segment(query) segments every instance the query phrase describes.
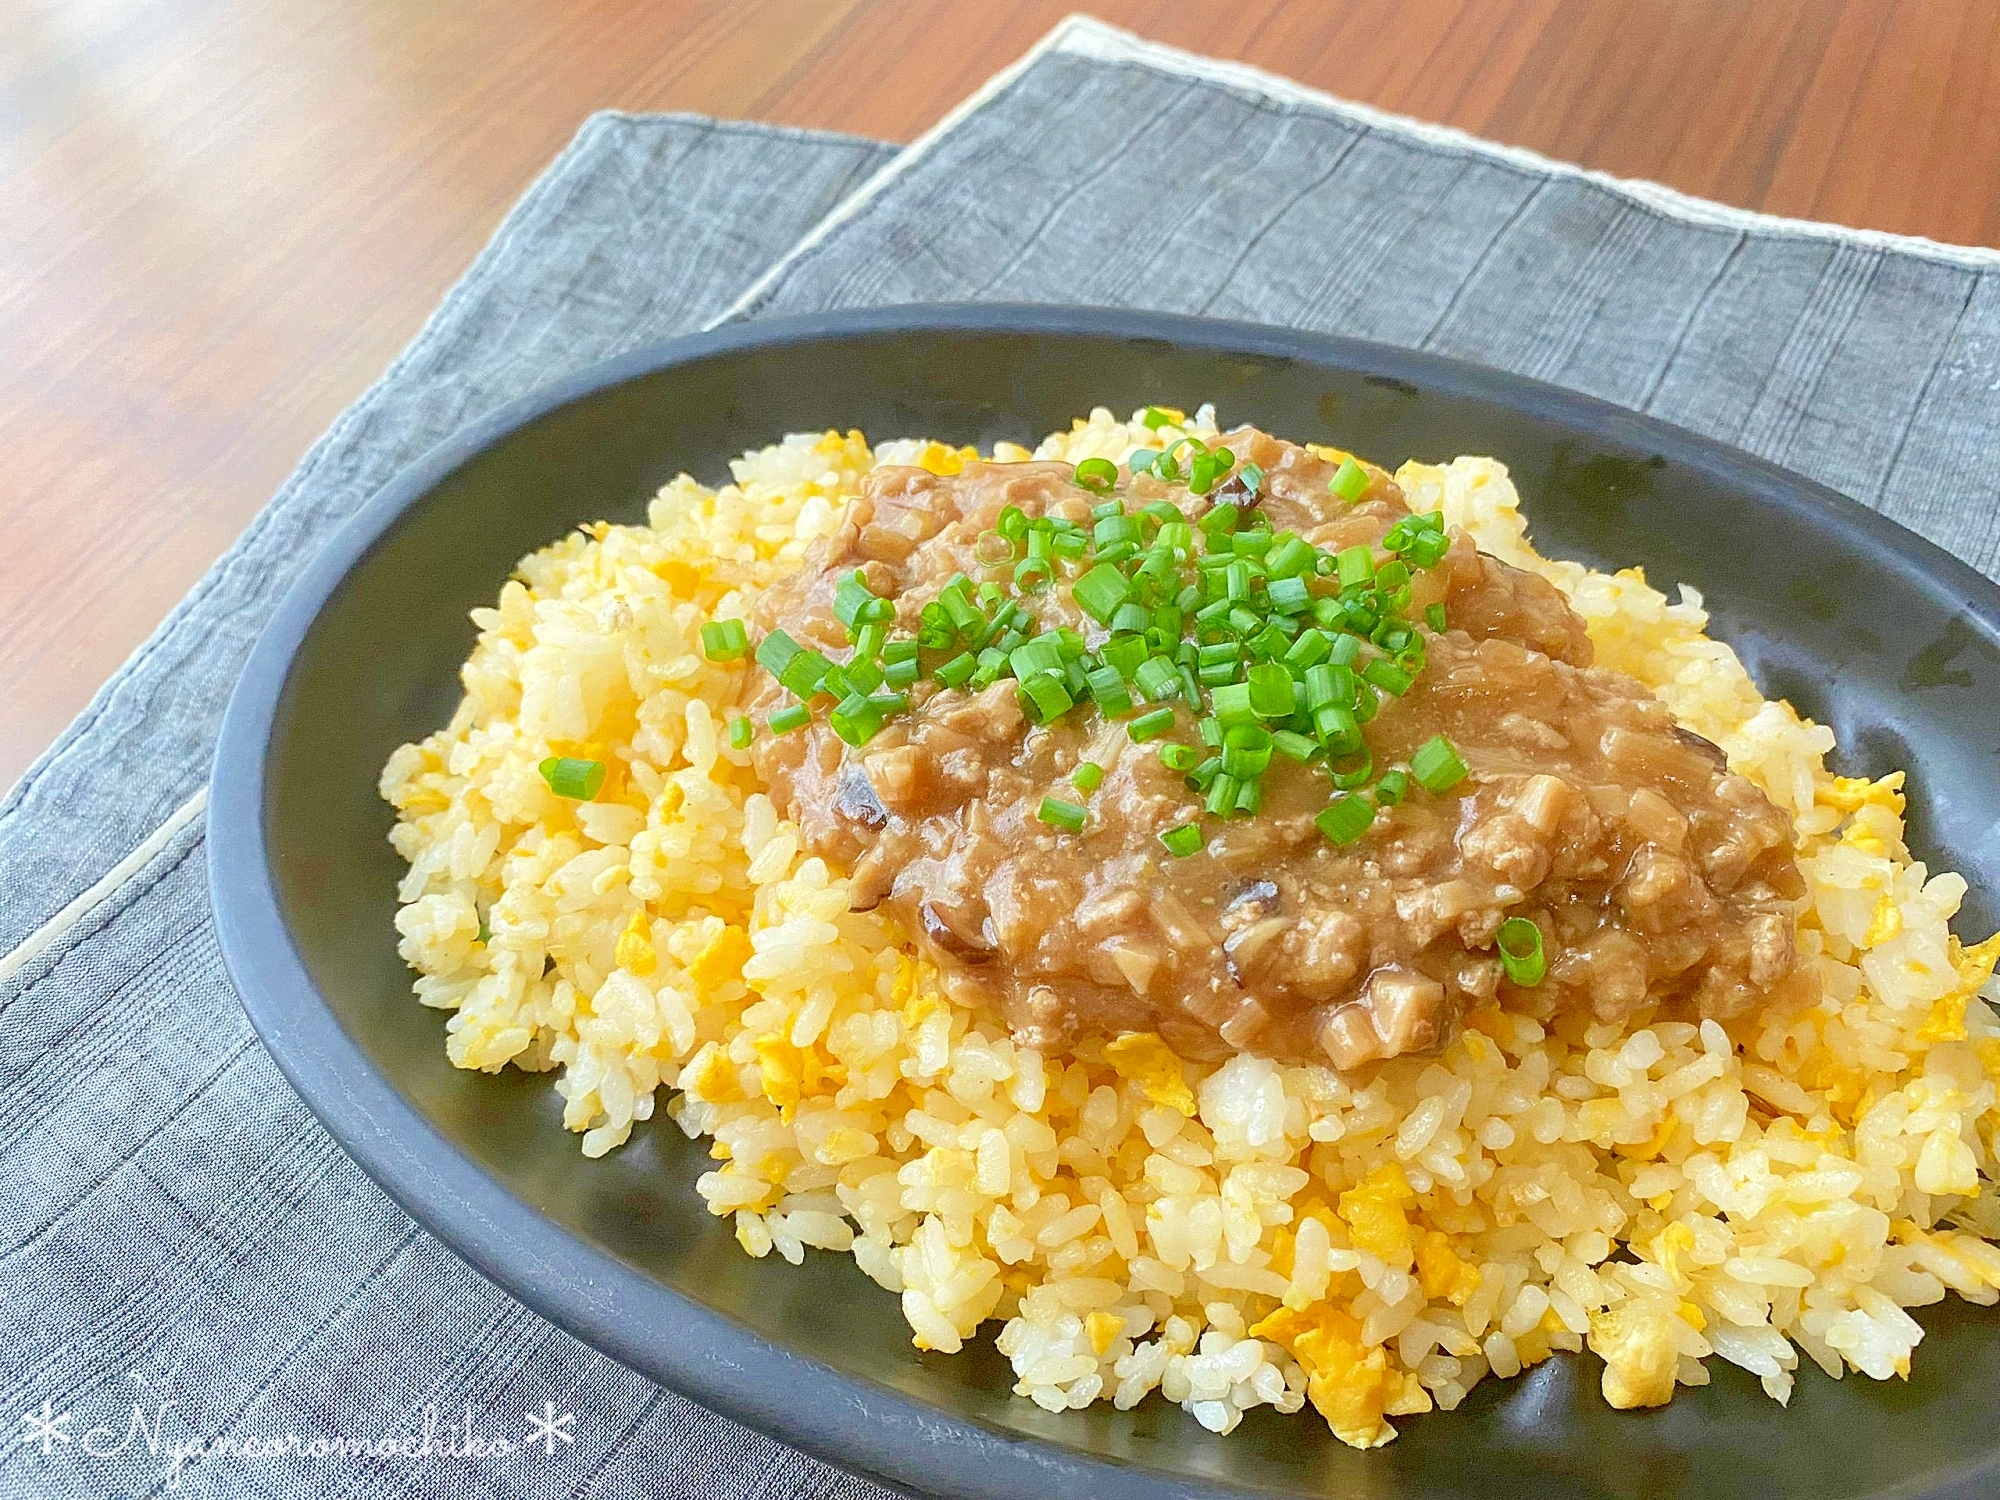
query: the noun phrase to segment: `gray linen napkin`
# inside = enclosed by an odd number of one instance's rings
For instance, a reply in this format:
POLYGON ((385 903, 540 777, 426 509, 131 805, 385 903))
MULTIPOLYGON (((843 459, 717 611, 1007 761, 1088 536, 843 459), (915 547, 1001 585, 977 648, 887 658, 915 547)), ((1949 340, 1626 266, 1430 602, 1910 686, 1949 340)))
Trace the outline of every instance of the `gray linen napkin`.
POLYGON ((888 152, 863 143, 673 120, 600 116, 534 190, 411 352, 319 446, 255 528, 0 810, 0 944, 39 935, 1 962, 0 1416, 71 1412, 68 1443, 21 1423, 0 1458, 0 1487, 59 1495, 159 1493, 174 1474, 138 1440, 100 1458, 77 1440, 170 1398, 169 1438, 424 1437, 424 1414, 518 1441, 526 1413, 573 1413, 564 1435, 505 1458, 210 1455, 181 1466, 180 1488, 226 1496, 608 1494, 772 1496, 881 1494, 663 1393, 522 1310, 453 1259, 360 1176, 297 1104, 248 1031, 223 978, 205 905, 197 790, 228 681, 302 551, 395 469, 451 428, 546 378, 729 309, 733 315, 958 297, 1094 302, 1194 311, 1350 333, 1472 357, 1623 401, 1788 463, 1920 529, 1992 574, 2000 549, 2000 255, 1743 215, 1355 109, 1265 76, 1151 47, 1090 22, 1072 22, 879 174, 745 292, 745 284, 888 152))

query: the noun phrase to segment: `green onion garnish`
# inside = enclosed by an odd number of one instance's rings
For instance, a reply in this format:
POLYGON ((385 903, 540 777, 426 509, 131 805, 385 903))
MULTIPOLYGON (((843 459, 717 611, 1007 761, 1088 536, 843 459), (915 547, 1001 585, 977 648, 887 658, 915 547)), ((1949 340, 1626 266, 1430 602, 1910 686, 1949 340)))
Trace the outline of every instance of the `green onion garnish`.
POLYGON ((1103 458, 1089 458, 1075 465, 1074 480, 1079 486, 1096 493, 1107 494, 1114 488, 1118 477, 1116 465, 1103 458))
POLYGON ((1444 633, 1447 628, 1445 606, 1441 603, 1434 603, 1426 607, 1425 612, 1426 622, 1433 631, 1439 633, 1444 633))
POLYGON ((1159 841, 1171 855, 1177 858, 1187 857, 1197 852, 1203 847, 1204 841, 1200 826, 1195 823, 1188 823, 1166 831, 1158 835, 1159 841))
POLYGON ((1367 585, 1373 580, 1375 572, 1372 549, 1365 545, 1356 545, 1342 550, 1337 554, 1336 563, 1339 582, 1344 589, 1367 585))
POLYGON ((1095 762, 1083 761, 1078 764, 1072 772, 1069 779, 1079 790, 1086 794, 1094 793, 1103 782, 1104 774, 1103 767, 1095 762))
POLYGON ((1409 778, 1404 771, 1392 769, 1381 776, 1374 789, 1374 795, 1378 806, 1385 807, 1396 806, 1407 796, 1409 778))
POLYGON ((1167 657, 1155 656, 1142 663, 1134 674, 1134 684, 1149 702, 1158 702, 1173 696, 1180 691, 1179 674, 1175 663, 1167 657))
POLYGON ((730 662, 742 658, 748 651, 747 630, 741 619, 725 619, 703 623, 700 634, 705 656, 712 662, 730 662))
POLYGON ((1048 795, 1042 800, 1037 815, 1040 821, 1071 833, 1081 832, 1088 820, 1088 810, 1083 806, 1048 795))
POLYGON ((1450 741, 1439 734, 1423 744, 1409 759, 1410 774, 1431 794, 1438 795, 1458 785, 1469 773, 1469 769, 1450 741))
POLYGON ((1155 709, 1132 720, 1127 726, 1128 737, 1135 743, 1145 743, 1160 736, 1173 726, 1175 716, 1172 707, 1155 709))
POLYGON ((538 770, 556 796, 570 800, 592 801, 602 787, 606 774, 606 766, 600 761, 567 757, 549 757, 540 762, 538 770))
POLYGON ((1344 791, 1356 791, 1367 785, 1373 773, 1372 753, 1363 745, 1348 758, 1355 763, 1343 766, 1329 765, 1330 778, 1337 789, 1344 791))
POLYGON ((1185 774, 1194 769, 1200 758, 1199 753, 1191 746, 1177 742, 1170 742, 1160 746, 1156 753, 1162 765, 1171 770, 1185 774))
POLYGON ((1018 690, 1024 711, 1034 722, 1045 723, 1056 719, 1073 707, 1074 701, 1062 676, 1056 672, 1044 670, 1019 683, 1018 690))
POLYGON ((810 722, 811 712, 804 704, 793 704, 771 712, 765 722, 774 735, 783 735, 804 727, 810 722))
POLYGON ((1538 986, 1545 976, 1547 966, 1542 934, 1537 924, 1525 917, 1515 916, 1500 923, 1496 941, 1504 969, 1509 979, 1517 985, 1528 988, 1538 986))
POLYGON ((1367 832, 1375 819, 1375 808, 1363 797, 1348 794, 1338 796, 1314 819, 1323 835, 1336 846, 1344 846, 1355 842, 1367 832))
POLYGON ((754 725, 747 716, 738 715, 731 718, 728 725, 728 739, 731 746, 739 750, 746 749, 751 745, 754 735, 754 725))
POLYGON ((1370 661, 1362 668, 1361 675, 1363 679, 1393 696, 1401 696, 1409 690, 1413 680, 1411 674, 1386 658, 1377 658, 1370 661))
POLYGON ((1109 624, 1118 608, 1131 598, 1134 586, 1117 567, 1109 563, 1100 563, 1080 576, 1071 587, 1072 596, 1082 609, 1101 624, 1109 624))
POLYGON ((1344 460, 1328 484, 1328 491, 1346 503, 1353 504, 1367 490, 1370 481, 1365 469, 1351 457, 1344 460))
POLYGON ((828 722, 838 736, 848 744, 858 747, 867 743, 882 727, 884 712, 871 698, 854 694, 843 699, 830 713, 828 722))
POLYGON ((1173 419, 1169 413, 1156 406, 1147 406, 1142 415, 1142 424, 1150 430, 1156 430, 1171 423, 1173 419))

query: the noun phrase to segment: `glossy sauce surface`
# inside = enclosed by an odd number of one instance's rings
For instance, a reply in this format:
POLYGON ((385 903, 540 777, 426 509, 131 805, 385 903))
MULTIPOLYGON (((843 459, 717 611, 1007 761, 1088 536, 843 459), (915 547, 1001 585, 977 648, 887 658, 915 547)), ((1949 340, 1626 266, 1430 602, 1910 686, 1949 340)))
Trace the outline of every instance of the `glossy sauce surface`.
MULTIPOLYGON (((1059 1051, 1090 1035, 1156 1030, 1183 1056, 1214 1059, 1240 1050, 1345 1068, 1443 1043, 1463 1009, 1494 1001, 1544 1015, 1565 1007, 1613 1020, 1654 1001, 1685 1015, 1731 1017, 1804 980, 1792 944, 1802 891, 1788 819, 1632 677, 1594 668, 1582 622, 1551 583, 1484 556, 1459 532, 1441 565, 1414 576, 1411 615, 1442 602, 1449 629, 1427 637, 1427 664, 1405 697, 1388 697, 1363 732, 1378 770, 1401 764, 1432 735, 1447 735, 1471 774, 1442 797, 1416 788, 1351 846, 1332 846, 1313 822, 1334 793, 1325 768, 1274 758, 1258 815, 1217 820, 1157 752, 1085 704, 1046 727, 1029 723, 1010 678, 976 693, 919 681, 910 708, 858 750, 837 738, 821 712, 806 730, 758 740, 758 768, 811 849, 854 874, 857 905, 883 905, 926 945, 958 1000, 993 1007, 1025 1043, 1059 1051), (1548 977, 1530 990, 1505 979, 1494 936, 1510 915, 1535 921, 1548 958, 1548 977), (1089 804, 1090 821, 1079 835, 1046 826, 1035 814, 1049 794, 1089 804), (1167 854, 1157 835, 1198 819, 1207 845, 1184 859, 1167 854), (1068 779, 1086 759, 1104 768, 1102 786, 1085 798, 1068 779)), ((899 634, 953 576, 987 577, 975 547, 1006 506, 1086 522, 1097 496, 1077 487, 1067 463, 976 464, 950 478, 911 468, 878 468, 841 526, 798 575, 766 594, 758 622, 843 660, 848 648, 832 602, 838 578, 861 567, 874 593, 897 601, 899 634)), ((1326 493, 1333 464, 1247 428, 1224 439, 1267 475, 1260 503, 1272 522, 1330 551, 1378 540, 1408 508, 1381 474, 1352 507, 1326 493)), ((1070 625, 1095 645, 1105 633, 1058 587, 1025 601, 1046 627, 1070 625)), ((1212 500, 1121 470, 1117 488, 1130 507, 1166 497, 1198 516, 1212 500)), ((790 699, 760 673, 750 706, 760 716, 790 699)), ((1195 745, 1194 716, 1183 704, 1171 739, 1195 745)))

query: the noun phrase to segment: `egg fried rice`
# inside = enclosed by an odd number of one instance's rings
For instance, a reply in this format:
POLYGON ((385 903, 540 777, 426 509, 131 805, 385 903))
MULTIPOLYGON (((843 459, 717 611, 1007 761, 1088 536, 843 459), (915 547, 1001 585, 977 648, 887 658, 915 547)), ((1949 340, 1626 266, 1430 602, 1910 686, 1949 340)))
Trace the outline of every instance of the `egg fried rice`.
MULTIPOLYGON (((1417 510, 1440 510, 1490 554, 1553 581, 1587 622, 1598 664, 1632 673, 1792 817, 1809 894, 1798 949, 1821 983, 1811 1008, 1694 1025, 1641 1013, 1620 1025, 1476 1009, 1448 1048, 1343 1074, 1245 1056, 1197 1067, 1144 1033, 1059 1058, 1019 1047, 995 1018, 954 1006, 912 944, 879 915, 851 910, 846 876, 809 854, 724 731, 746 667, 706 659, 701 624, 749 614, 762 590, 798 566, 878 462, 956 472, 975 451, 832 432, 792 436, 737 460, 720 490, 682 476, 659 493, 643 526, 587 525, 523 561, 479 626, 452 723, 391 757, 382 779, 407 873, 396 923, 421 1002, 448 1012, 446 1051, 459 1068, 549 1070, 588 1157, 617 1148, 656 1105, 715 1159, 695 1187, 751 1256, 844 1252, 899 1301, 918 1348, 955 1351, 990 1319, 1023 1395, 1053 1411, 1162 1394, 1220 1433, 1253 1406, 1314 1407, 1343 1442, 1369 1448, 1394 1438, 1393 1418, 1455 1407, 1475 1384, 1586 1347, 1603 1360, 1603 1395, 1615 1407, 1659 1406, 1724 1358, 1788 1401, 1801 1352, 1827 1372, 1906 1377, 1922 1330, 1905 1310, 1954 1294, 1983 1305, 2000 1298, 2000 1203, 1994 1197, 2000 1030, 1987 1004, 2000 937, 1966 947, 1947 929, 1967 886, 1912 859, 1904 843, 1902 775, 1848 780, 1824 769, 1832 733, 1762 695, 1685 585, 1673 603, 1634 568, 1610 575, 1537 555, 1504 466, 1483 457, 1405 466, 1394 476, 1417 510), (603 761, 609 773, 593 801, 559 799, 536 768, 550 755, 603 761)), ((1098 409, 1034 451, 1000 444, 993 459, 1121 460, 1136 447, 1217 431, 1207 407, 1156 432, 1098 409)))

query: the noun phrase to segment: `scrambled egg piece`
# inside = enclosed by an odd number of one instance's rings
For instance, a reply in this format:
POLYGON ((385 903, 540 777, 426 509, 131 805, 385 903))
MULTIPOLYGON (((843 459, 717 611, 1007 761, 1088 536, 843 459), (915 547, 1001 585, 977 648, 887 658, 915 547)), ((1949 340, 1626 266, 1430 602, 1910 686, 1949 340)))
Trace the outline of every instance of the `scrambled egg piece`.
POLYGON ((1156 1032, 1126 1033, 1106 1044, 1103 1050, 1104 1059, 1119 1076, 1135 1084, 1142 1096, 1154 1103, 1173 1109, 1190 1118, 1196 1114, 1196 1099, 1183 1074, 1179 1058, 1156 1032))
POLYGON ((1412 1231, 1404 1210, 1416 1197, 1400 1164, 1392 1162, 1371 1171, 1356 1186, 1339 1195, 1338 1216, 1346 1223, 1353 1246, 1399 1268, 1409 1266, 1413 1252, 1412 1231))
POLYGON ((1307 1372, 1307 1396, 1342 1442, 1363 1449, 1384 1445, 1397 1435, 1385 1416, 1429 1411, 1432 1401, 1412 1374, 1392 1368, 1384 1348, 1363 1348, 1360 1323, 1351 1314, 1326 1304, 1306 1312, 1281 1308, 1250 1328, 1249 1334, 1283 1345, 1307 1372))
POLYGON ((1893 771, 1876 782, 1867 779, 1835 776, 1815 789, 1815 800, 1844 813, 1852 814, 1865 805, 1875 805, 1887 808, 1900 816, 1904 810, 1905 800, 1901 790, 1905 782, 1905 772, 1893 771))
POLYGON ((1452 1306, 1463 1308, 1482 1283, 1482 1274, 1475 1266, 1458 1256, 1451 1247, 1449 1236, 1438 1230, 1425 1230, 1416 1238, 1415 1257, 1420 1284, 1427 1299, 1448 1301, 1452 1306))
POLYGON ((803 1098, 816 1097, 846 1082, 846 1070, 843 1064, 823 1059, 816 1046, 796 1047, 783 1036, 775 1033, 757 1037, 751 1044, 759 1063, 762 1092, 769 1101, 778 1107, 781 1120, 789 1123, 803 1098))
POLYGON ((630 921, 617 940, 614 957, 617 965, 637 977, 647 977, 657 969, 657 954, 650 939, 650 922, 643 908, 635 911, 630 921))
POLYGON ((740 927, 725 924, 687 963, 687 972, 703 998, 727 981, 742 982, 743 969, 753 952, 747 933, 740 927))
POLYGON ((1678 1366, 1677 1343, 1670 1316, 1662 1316, 1651 1304, 1632 1300, 1602 1312, 1592 1312, 1590 1347, 1606 1361, 1601 1387, 1605 1402, 1617 1409, 1664 1405, 1673 1397, 1678 1366))
POLYGON ((1102 1357, 1124 1330, 1124 1320, 1116 1314, 1096 1309, 1086 1316, 1084 1327, 1093 1351, 1097 1356, 1102 1357))

